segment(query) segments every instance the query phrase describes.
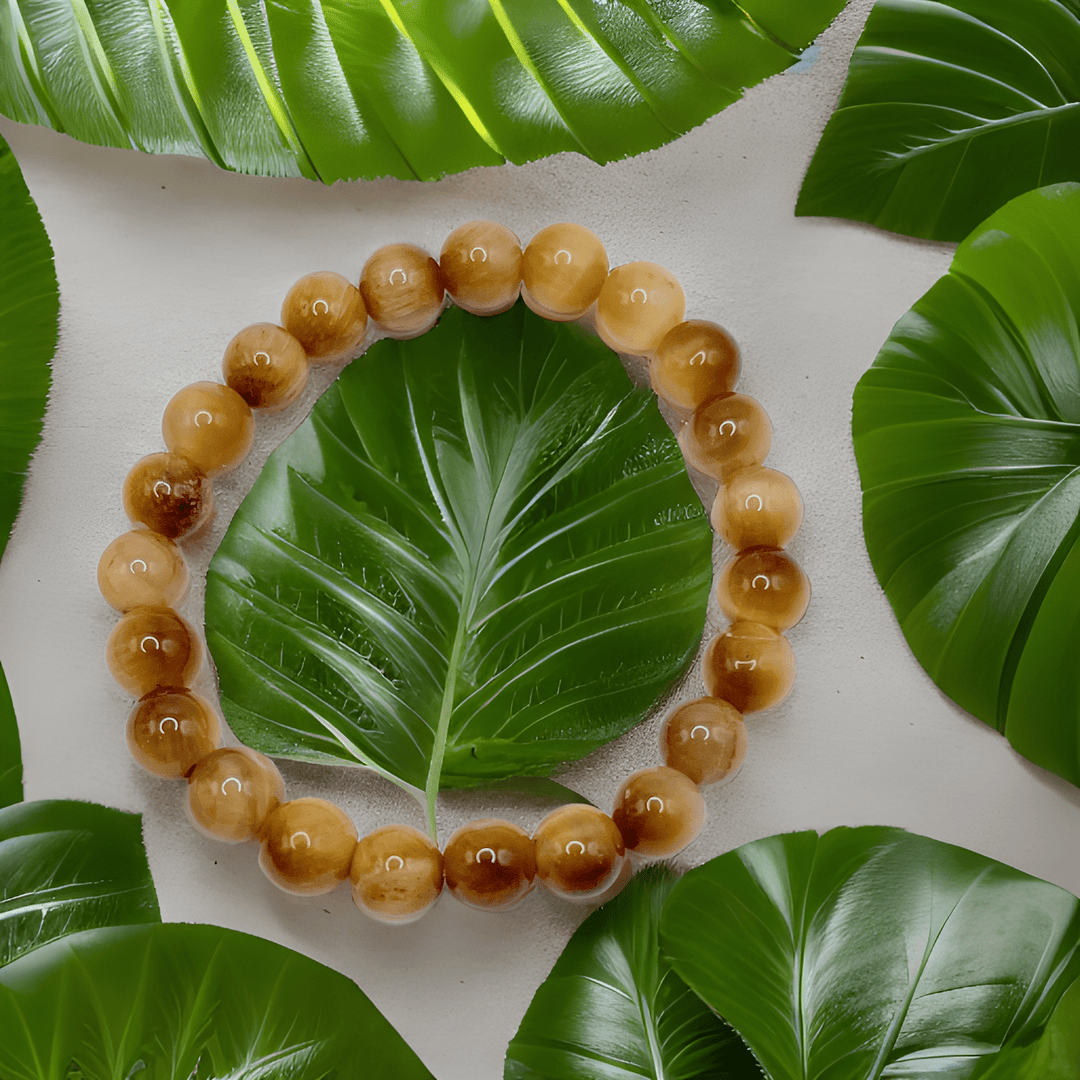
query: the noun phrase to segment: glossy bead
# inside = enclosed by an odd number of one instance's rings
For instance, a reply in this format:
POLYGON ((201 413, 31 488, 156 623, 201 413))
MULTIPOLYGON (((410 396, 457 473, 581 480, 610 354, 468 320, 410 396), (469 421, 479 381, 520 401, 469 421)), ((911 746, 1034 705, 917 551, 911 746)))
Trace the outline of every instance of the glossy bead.
POLYGON ((284 800, 284 784, 278 769, 268 757, 246 747, 236 746, 215 750, 198 762, 189 775, 188 808, 192 821, 204 833, 216 839, 232 842, 239 842, 257 839, 268 816, 284 800))
POLYGON ((740 354, 734 339, 718 324, 704 320, 690 320, 679 324, 669 331, 658 344, 650 368, 650 379, 654 391, 667 402, 680 409, 693 410, 714 397, 733 391, 739 374, 740 354))
POLYGON ((435 904, 443 888, 443 856, 436 844, 419 830, 407 825, 393 825, 377 829, 359 840, 353 856, 350 872, 353 900, 362 912, 380 921, 397 924, 411 923, 419 918, 435 904))
POLYGON ((187 565, 179 546, 167 538, 147 529, 134 529, 114 539, 103 552, 97 568, 97 583, 102 596, 111 607, 122 613, 139 606, 177 606, 186 592, 189 578, 187 565))
POLYGON ((268 879, 284 891, 300 895, 315 895, 331 891, 348 877, 357 841, 357 830, 347 814, 331 802, 317 798, 301 798, 279 804, 267 816, 260 831, 261 845, 259 860, 261 868, 268 879))
POLYGON ((250 407, 272 413, 282 410, 299 398, 307 383, 309 367, 306 353, 298 340, 282 328, 272 323, 263 322, 248 326, 235 335, 226 347, 222 363, 222 371, 226 384, 240 395, 250 407))
POLYGON ((191 461, 172 453, 155 453, 141 458, 125 478, 122 493, 124 510, 133 524, 140 525, 171 539, 190 534, 208 522, 213 515, 213 499, 210 481, 191 461))
POLYGON ((145 770, 163 778, 178 779, 189 773, 201 759, 221 745, 221 726, 216 712, 208 700, 191 690, 180 688, 167 688, 151 692, 140 700, 131 711, 127 725, 127 743, 133 759, 145 770))
POLYGON ((665 764, 681 772, 699 786, 707 786, 734 777, 742 766, 747 750, 746 728, 741 715, 731 704, 719 698, 702 697, 679 706, 666 719, 660 734, 661 750, 665 764))
POLYGON ((597 297, 596 328, 601 339, 612 349, 618 352, 643 355, 653 352, 668 332, 682 320, 685 313, 685 296, 677 279, 663 267, 650 262, 633 262, 611 269, 597 297))
POLYGON ((360 291, 341 275, 327 270, 307 275, 298 280, 287 293, 281 311, 281 326, 302 345, 310 361, 330 361, 351 357, 357 352, 366 332, 368 314, 360 291))
POLYGON ((586 804, 569 804, 554 810, 543 819, 533 833, 536 855, 537 875, 541 883, 556 895, 575 900, 590 900, 609 890, 619 877, 626 857, 625 846, 621 834, 610 817, 594 806, 586 804))
POLYGON ((606 252, 599 238, 587 228, 573 224, 561 223, 547 226, 534 236, 523 252, 522 271, 522 297, 532 310, 543 317, 557 321, 568 321, 578 318, 586 312, 597 298, 608 274, 608 260, 606 252))
POLYGON ((439 264, 446 289, 460 308, 479 316, 489 316, 508 310, 515 302, 520 292, 522 265, 522 249, 518 237, 505 226, 491 221, 478 220, 469 222, 455 229, 447 238, 441 250, 439 264))
POLYGON ((644 858, 665 858, 675 855, 690 843, 700 831, 705 819, 704 799, 694 782, 681 772, 664 765, 635 771, 621 785, 615 796, 612 817, 624 840, 627 849, 644 858))
POLYGON ((793 627, 804 615, 810 599, 810 582, 796 560, 783 550, 758 548, 733 556, 721 569, 717 582, 717 595, 720 608, 729 619, 757 622, 782 631, 793 627))
POLYGON ((772 427, 767 415, 759 403, 750 396, 732 393, 715 398, 696 409, 693 415, 681 428, 678 438, 686 460, 701 472, 717 479, 723 479, 726 471, 762 463, 771 446, 772 427))
POLYGON ((201 668, 203 657, 202 643, 193 626, 170 608, 153 606, 134 608, 123 616, 110 633, 106 646, 106 659, 110 672, 119 685, 134 697, 139 698, 160 687, 187 687, 201 668))
POLYGON ((759 623, 738 620, 715 637, 707 647, 702 662, 702 673, 706 691, 711 696, 726 700, 742 713, 752 713, 773 707, 785 699, 794 685, 796 670, 794 654, 788 639, 777 630, 759 623))
POLYGON ((442 309, 444 289, 438 263, 420 247, 404 242, 384 246, 373 253, 364 265, 360 280, 360 289, 371 318, 383 329, 392 335, 401 338, 413 337, 423 333, 435 323, 442 309))
POLYGON ((459 828, 450 838, 444 850, 444 872, 446 886, 457 899, 469 905, 490 910, 506 908, 521 900, 535 886, 536 862, 533 840, 520 827, 499 819, 487 818, 474 821, 459 828))
POLYGON ((254 433, 254 421, 251 408, 235 390, 218 383, 203 381, 189 385, 177 392, 167 404, 162 421, 162 435, 167 449, 186 458, 211 478, 234 468, 243 461, 251 449, 254 433))
POLYGON ((736 470, 726 475, 713 503, 711 519, 714 530, 738 551, 753 547, 784 548, 797 532, 803 517, 803 503, 797 487, 790 477, 776 470, 758 465, 736 470))

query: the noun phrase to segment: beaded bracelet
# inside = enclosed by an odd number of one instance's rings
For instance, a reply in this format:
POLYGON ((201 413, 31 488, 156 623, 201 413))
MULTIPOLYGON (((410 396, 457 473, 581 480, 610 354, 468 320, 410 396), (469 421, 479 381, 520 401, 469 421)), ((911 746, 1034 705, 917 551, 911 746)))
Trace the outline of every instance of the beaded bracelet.
POLYGON ((200 829, 219 840, 261 842, 260 864, 271 881, 293 894, 325 893, 349 878, 357 907, 378 920, 404 923, 418 918, 438 899, 444 884, 461 902, 493 910, 518 902, 538 881, 559 896, 590 901, 610 895, 630 876, 630 855, 653 859, 675 855, 699 833, 706 814, 700 788, 735 776, 747 751, 742 714, 770 708, 787 697, 796 675, 793 654, 784 632, 800 620, 809 602, 809 580, 784 549, 802 522, 801 498, 790 477, 762 465, 771 445, 771 424, 758 402, 733 390, 740 360, 734 340, 716 323, 685 319, 684 293, 672 274, 652 263, 636 262, 611 269, 601 241, 585 227, 562 223, 543 228, 524 249, 509 228, 476 220, 457 228, 446 240, 438 262, 413 244, 388 244, 367 259, 357 288, 337 273, 321 272, 301 277, 284 299, 280 326, 261 322, 239 332, 224 350, 224 384, 199 382, 178 391, 165 408, 162 429, 167 451, 141 458, 123 482, 123 506, 135 528, 110 543, 99 563, 98 584, 107 603, 124 614, 108 638, 106 660, 116 682, 138 699, 128 719, 127 741, 135 761, 156 776, 187 779, 189 815, 200 829), (306 386, 309 362, 347 359, 360 351, 369 320, 399 339, 422 334, 438 320, 446 295, 472 315, 498 315, 520 296, 536 314, 560 322, 592 316, 599 336, 613 351, 647 358, 653 388, 680 418, 679 444, 689 465, 720 483, 710 517, 715 531, 735 549, 716 581, 719 604, 732 623, 709 643, 701 663, 707 696, 682 704, 666 716, 660 736, 664 765, 633 772, 618 789, 610 816, 588 804, 571 804, 551 811, 530 835, 510 822, 484 818, 459 827, 441 852, 435 840, 409 825, 388 825, 360 838, 346 813, 321 798, 286 799, 282 777, 271 759, 244 746, 224 746, 216 708, 191 688, 205 652, 195 628, 174 610, 187 590, 188 569, 176 539, 196 533, 212 514, 211 479, 241 463, 253 444, 253 409, 275 412, 293 404, 306 386))

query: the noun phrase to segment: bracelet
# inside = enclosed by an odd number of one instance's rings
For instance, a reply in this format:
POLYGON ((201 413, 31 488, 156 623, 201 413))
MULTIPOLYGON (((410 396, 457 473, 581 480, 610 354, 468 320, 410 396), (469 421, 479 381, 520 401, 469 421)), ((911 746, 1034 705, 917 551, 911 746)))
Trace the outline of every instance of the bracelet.
POLYGON ((432 907, 445 885, 460 901, 490 910, 509 907, 540 883, 561 897, 593 901, 611 896, 631 876, 631 856, 647 859, 674 856, 699 833, 706 814, 701 788, 734 777, 747 753, 743 715, 774 707, 789 694, 795 678, 794 654, 784 632, 800 620, 809 602, 810 582, 785 548, 802 522, 802 501, 792 479, 762 464, 771 446, 771 425, 760 403, 733 390, 741 359, 733 339, 715 322, 684 319, 686 300, 671 273, 650 262, 634 262, 610 270, 602 242, 582 225, 558 224, 543 228, 524 249, 512 231, 494 222, 472 221, 451 232, 437 261, 414 244, 391 244, 376 251, 363 266, 358 288, 336 272, 307 274, 290 289, 281 309, 281 324, 259 323, 241 330, 225 348, 222 384, 201 381, 178 391, 165 408, 161 430, 167 450, 140 459, 123 482, 123 506, 134 528, 109 544, 97 567, 100 593, 122 616, 109 637, 105 657, 115 680, 137 700, 127 722, 127 741, 134 760, 156 776, 187 779, 189 814, 198 828, 218 840, 261 842, 260 864, 269 879, 289 893, 325 893, 350 878, 355 905, 383 922, 410 923, 432 907), (360 838, 351 819, 333 803, 315 797, 286 800, 283 779, 271 759, 245 746, 224 746, 217 708, 190 687, 202 664, 205 649, 195 628, 175 610, 186 592, 189 572, 177 539, 199 531, 213 513, 211 480, 242 462, 254 441, 253 409, 274 412, 292 405, 306 386, 309 363, 348 359, 360 352, 369 319, 389 335, 406 339, 425 332, 438 320, 446 294, 463 310, 481 317, 506 312, 520 297, 538 315, 562 322, 591 316, 601 339, 616 352, 647 358, 652 387, 680 419, 679 443, 688 465, 720 483, 711 513, 712 527, 736 552, 720 570, 716 586, 719 605, 732 623, 708 644, 701 663, 707 696, 681 704, 664 719, 660 739, 664 764, 635 771, 619 786, 610 816, 589 804, 568 804, 549 813, 530 835, 511 822, 487 818, 461 826, 440 850, 434 838, 408 825, 388 825, 360 838))

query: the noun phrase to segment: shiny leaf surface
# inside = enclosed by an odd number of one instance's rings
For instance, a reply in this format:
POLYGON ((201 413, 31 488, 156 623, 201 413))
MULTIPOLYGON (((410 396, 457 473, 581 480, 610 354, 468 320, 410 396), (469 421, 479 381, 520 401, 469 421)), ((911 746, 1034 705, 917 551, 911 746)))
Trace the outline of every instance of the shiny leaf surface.
POLYGON ((19 802, 23 800, 21 748, 16 718, 9 690, 2 666, 0 666, 0 808, 19 802))

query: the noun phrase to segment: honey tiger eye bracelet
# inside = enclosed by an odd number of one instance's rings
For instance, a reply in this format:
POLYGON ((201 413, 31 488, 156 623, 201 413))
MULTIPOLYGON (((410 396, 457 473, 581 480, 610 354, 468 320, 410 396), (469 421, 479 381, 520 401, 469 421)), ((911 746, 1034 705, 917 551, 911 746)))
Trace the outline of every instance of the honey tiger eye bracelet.
POLYGON ((123 507, 134 528, 111 542, 98 563, 98 585, 106 602, 123 614, 107 640, 106 662, 119 685, 137 699, 127 722, 127 741, 134 761, 156 776, 187 780, 189 814, 198 828, 219 840, 260 842, 260 865, 270 880, 291 894, 322 894, 350 879, 355 904, 374 919, 401 924, 419 918, 447 888, 460 902, 496 910, 518 902, 538 882, 561 897, 593 901, 613 894, 630 877, 632 856, 645 859, 670 857, 695 838, 706 818, 702 788, 734 777, 747 753, 743 714, 768 709, 785 699, 795 680, 795 661, 785 632, 800 620, 809 602, 810 582, 786 548, 802 521, 802 502, 792 479, 763 465, 771 443, 771 423, 758 401, 734 391, 740 360, 737 344, 717 323, 685 319, 685 299, 678 281, 660 265, 638 261, 610 269, 603 243, 582 225, 556 224, 540 230, 523 249, 515 233, 491 221, 472 221, 450 233, 437 260, 413 244, 387 244, 366 261, 357 287, 338 273, 320 272, 302 277, 286 294, 278 324, 259 323, 241 330, 224 349, 223 383, 197 382, 180 390, 167 404, 161 425, 166 450, 140 459, 123 482, 123 507), (488 818, 462 825, 441 851, 433 838, 408 825, 388 825, 361 837, 347 814, 323 798, 286 799, 283 778, 269 757, 243 746, 225 745, 217 707, 191 688, 203 664, 205 649, 195 628, 176 610, 186 592, 189 570, 177 541, 198 531, 213 514, 212 479, 240 464, 253 444, 255 410, 274 412, 289 407, 305 389, 310 364, 348 359, 360 352, 371 320, 383 333, 403 339, 423 334, 437 322, 446 297, 476 317, 502 313, 521 297, 534 312, 553 321, 591 318, 600 337, 615 352, 646 358, 653 389, 679 419, 678 440, 687 463, 719 484, 711 512, 712 527, 734 550, 715 581, 718 603, 731 624, 708 643, 701 664, 707 696, 678 705, 664 720, 660 737, 663 764, 635 771, 618 787, 610 815, 588 804, 568 804, 549 813, 530 835, 514 823, 488 818))

